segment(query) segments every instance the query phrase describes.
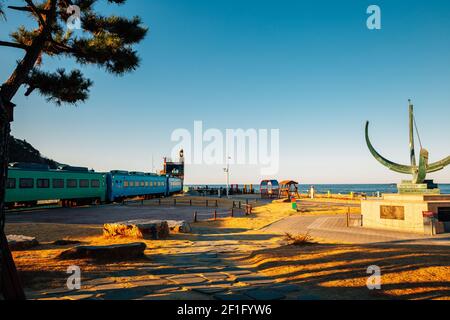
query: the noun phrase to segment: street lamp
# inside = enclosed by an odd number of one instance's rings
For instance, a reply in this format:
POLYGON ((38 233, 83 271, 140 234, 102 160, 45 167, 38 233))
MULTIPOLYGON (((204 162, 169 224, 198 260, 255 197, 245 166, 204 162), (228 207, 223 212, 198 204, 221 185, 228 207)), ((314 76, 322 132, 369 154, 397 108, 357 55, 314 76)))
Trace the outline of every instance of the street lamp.
POLYGON ((229 160, 231 160, 231 157, 228 157, 227 160, 227 166, 228 167, 224 168, 224 172, 225 172, 227 176, 226 193, 227 198, 229 198, 229 181, 230 169, 229 160))

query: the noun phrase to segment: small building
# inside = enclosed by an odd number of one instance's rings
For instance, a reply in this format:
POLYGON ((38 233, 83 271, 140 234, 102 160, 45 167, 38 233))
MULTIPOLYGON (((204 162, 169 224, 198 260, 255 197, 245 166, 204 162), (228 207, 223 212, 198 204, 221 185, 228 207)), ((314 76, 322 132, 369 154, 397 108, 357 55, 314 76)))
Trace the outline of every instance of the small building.
POLYGON ((280 182, 279 193, 279 198, 289 198, 292 196, 296 197, 300 197, 298 190, 298 182, 297 182, 290 180, 287 180, 280 182))
POLYGON ((261 182, 260 188, 261 198, 266 199, 275 199, 279 197, 279 184, 277 180, 265 180, 261 182))

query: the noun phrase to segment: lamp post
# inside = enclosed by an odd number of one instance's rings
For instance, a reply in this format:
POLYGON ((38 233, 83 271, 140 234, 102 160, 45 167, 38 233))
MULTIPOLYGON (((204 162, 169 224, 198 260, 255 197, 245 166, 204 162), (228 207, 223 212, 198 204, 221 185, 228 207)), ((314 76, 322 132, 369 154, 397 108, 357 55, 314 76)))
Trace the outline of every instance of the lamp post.
POLYGON ((229 180, 230 168, 229 161, 231 158, 232 157, 227 157, 227 166, 228 167, 224 168, 224 172, 225 172, 227 176, 226 180, 227 178, 226 189, 226 195, 228 199, 229 197, 229 180))

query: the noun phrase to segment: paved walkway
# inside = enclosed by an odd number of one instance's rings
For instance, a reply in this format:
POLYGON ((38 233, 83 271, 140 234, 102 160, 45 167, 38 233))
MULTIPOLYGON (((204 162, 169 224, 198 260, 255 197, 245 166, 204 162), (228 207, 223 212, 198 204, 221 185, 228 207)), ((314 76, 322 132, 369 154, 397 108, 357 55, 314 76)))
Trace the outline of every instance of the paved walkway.
POLYGON ((299 215, 289 217, 265 227, 262 231, 270 233, 281 234, 290 233, 295 235, 308 233, 312 236, 333 241, 362 244, 390 242, 391 243, 403 243, 407 242, 433 244, 446 245, 450 245, 450 235, 446 234, 432 237, 418 234, 384 230, 378 230, 359 227, 353 227, 347 228, 346 215, 312 216, 303 216, 299 215))
MULTIPOLYGON (((230 216, 230 210, 224 208, 179 206, 175 207, 148 205, 102 205, 95 206, 72 208, 37 209, 29 211, 9 213, 6 216, 6 223, 49 223, 72 224, 96 224, 101 225, 107 223, 112 223, 120 221, 144 219, 151 220, 159 220, 163 218, 167 220, 181 220, 193 222, 194 212, 198 212, 198 220, 207 220, 213 217, 214 210, 217 210, 218 217, 230 216)), ((243 210, 235 210, 235 216, 244 216, 243 210)))

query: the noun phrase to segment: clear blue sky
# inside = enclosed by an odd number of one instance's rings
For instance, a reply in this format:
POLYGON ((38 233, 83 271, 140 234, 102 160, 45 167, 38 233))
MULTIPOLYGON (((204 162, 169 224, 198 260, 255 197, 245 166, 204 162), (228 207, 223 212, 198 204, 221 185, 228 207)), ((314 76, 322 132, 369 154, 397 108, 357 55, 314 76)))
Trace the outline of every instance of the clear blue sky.
MULTIPOLYGON (((150 170, 152 154, 157 165, 172 150, 171 132, 178 127, 192 130, 194 120, 202 120, 207 128, 279 128, 281 136, 281 168, 277 179, 296 179, 304 183, 359 183, 396 182, 405 176, 389 172, 372 158, 365 145, 363 130, 365 121, 372 120, 371 134, 374 144, 383 155, 396 162, 408 163, 407 98, 413 99, 423 142, 430 152, 431 162, 450 155, 450 1, 415 1, 332 1, 194 0, 129 0, 125 6, 100 6, 102 12, 141 16, 150 30, 148 37, 138 48, 142 61, 141 68, 132 74, 117 78, 92 67, 82 67, 83 72, 95 82, 89 101, 76 107, 56 107, 37 95, 28 98, 18 95, 14 101, 17 105, 13 134, 30 142, 47 156, 59 161, 104 170, 119 169, 150 170), (380 5, 382 12, 382 31, 371 31, 366 28, 366 8, 371 4, 380 5)), ((192 167, 187 168, 187 183, 224 183, 224 175, 220 167, 192 167)), ((21 52, 14 49, 0 48, 0 82, 7 78, 21 52)), ((232 167, 232 183, 259 182, 259 167, 232 167)), ((4 39, 17 25, 28 21, 24 14, 8 13, 8 21, 0 24, 0 38, 4 39)), ((44 57, 45 68, 52 71, 57 67, 73 68, 72 61, 44 57)), ((439 182, 450 182, 450 168, 431 176, 439 182)))

